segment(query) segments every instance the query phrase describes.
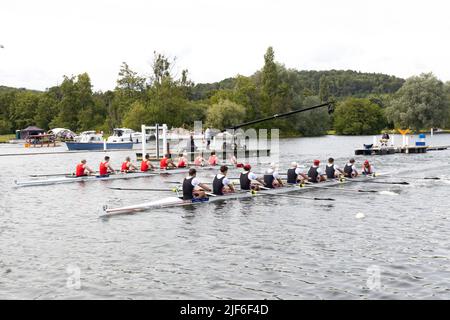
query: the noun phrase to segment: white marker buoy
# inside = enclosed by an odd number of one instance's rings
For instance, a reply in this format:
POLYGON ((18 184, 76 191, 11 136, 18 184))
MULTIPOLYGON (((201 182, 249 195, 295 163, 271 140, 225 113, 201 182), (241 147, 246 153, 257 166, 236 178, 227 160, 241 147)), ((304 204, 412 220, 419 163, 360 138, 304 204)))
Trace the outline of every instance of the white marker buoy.
POLYGON ((358 213, 357 213, 355 217, 358 219, 363 219, 365 216, 365 214, 360 212, 358 213))

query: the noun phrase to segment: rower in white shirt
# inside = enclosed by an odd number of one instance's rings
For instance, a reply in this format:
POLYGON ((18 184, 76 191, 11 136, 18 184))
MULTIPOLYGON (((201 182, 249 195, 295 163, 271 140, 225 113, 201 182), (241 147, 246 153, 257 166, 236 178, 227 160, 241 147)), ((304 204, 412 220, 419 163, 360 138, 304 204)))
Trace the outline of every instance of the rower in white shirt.
POLYGON ((350 162, 346 164, 344 168, 344 176, 347 178, 354 178, 358 176, 358 173, 356 169, 355 163, 355 159, 353 158, 348 161, 350 162))
POLYGON ((308 178, 301 170, 298 166, 297 162, 292 162, 291 165, 290 169, 287 170, 287 182, 288 184, 292 184, 303 183, 308 180, 308 178))
POLYGON ((220 173, 219 173, 214 177, 213 184, 213 194, 218 195, 223 195, 227 193, 231 193, 236 192, 232 183, 226 176, 228 172, 228 167, 224 165, 220 167, 220 173))
POLYGON ((205 198, 206 196, 206 192, 204 191, 211 191, 211 189, 205 184, 200 182, 196 176, 196 169, 192 167, 189 171, 189 176, 185 178, 182 185, 183 193, 183 200, 191 200, 205 198))
POLYGON ((313 165, 314 166, 311 166, 308 172, 308 176, 309 182, 315 183, 320 182, 326 181, 326 175, 321 169, 319 166, 320 164, 320 160, 314 160, 313 165))
POLYGON ((260 190, 262 186, 263 188, 264 186, 264 180, 260 178, 259 179, 255 173, 251 171, 251 166, 250 164, 246 164, 243 169, 245 170, 240 174, 240 186, 241 190, 260 190))
POLYGON ((282 187, 283 185, 280 176, 278 172, 278 166, 274 163, 272 163, 267 171, 265 172, 264 177, 264 182, 266 187, 269 188, 275 188, 282 187))

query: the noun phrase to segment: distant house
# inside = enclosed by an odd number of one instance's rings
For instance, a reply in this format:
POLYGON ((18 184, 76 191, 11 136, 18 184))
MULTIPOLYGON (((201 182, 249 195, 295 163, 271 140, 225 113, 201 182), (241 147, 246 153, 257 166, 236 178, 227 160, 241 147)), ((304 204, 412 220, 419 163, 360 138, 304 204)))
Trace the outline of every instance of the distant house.
POLYGON ((27 139, 29 136, 43 134, 45 133, 45 130, 42 129, 34 126, 30 126, 20 131, 20 139, 27 139))

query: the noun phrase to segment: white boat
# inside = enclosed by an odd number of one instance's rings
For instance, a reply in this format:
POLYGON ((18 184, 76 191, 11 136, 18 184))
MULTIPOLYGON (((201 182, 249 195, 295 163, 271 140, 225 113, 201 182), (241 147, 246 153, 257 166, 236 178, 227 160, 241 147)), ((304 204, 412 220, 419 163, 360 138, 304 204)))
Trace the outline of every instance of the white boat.
POLYGON ((133 143, 128 141, 129 142, 110 142, 104 141, 103 137, 103 133, 98 133, 95 131, 86 131, 77 136, 74 138, 74 142, 66 142, 66 147, 67 145, 68 150, 102 150, 123 149, 128 150, 133 148, 133 143))
MULTIPOLYGON (((47 179, 44 180, 40 179, 34 179, 23 181, 15 181, 16 187, 43 186, 48 185, 63 184, 79 182, 103 181, 118 180, 141 178, 154 176, 159 175, 188 173, 189 168, 178 168, 176 169, 158 170, 146 172, 124 173, 119 173, 107 176, 97 176, 99 175, 91 176, 77 177, 68 175, 63 177, 47 179)), ((197 171, 218 169, 216 167, 198 167, 197 171)))
POLYGON ((335 180, 330 180, 322 183, 309 185, 302 187, 298 185, 290 185, 280 188, 263 190, 255 192, 249 191, 241 191, 221 196, 216 196, 203 199, 201 201, 195 200, 184 200, 180 197, 172 196, 157 200, 134 205, 115 208, 110 208, 106 205, 103 206, 103 213, 100 217, 108 217, 116 215, 134 213, 153 209, 177 207, 201 204, 232 199, 237 199, 246 198, 269 195, 274 195, 292 192, 303 192, 314 189, 317 190, 324 186, 327 187, 337 186, 351 182, 363 182, 374 179, 374 177, 368 177, 362 176, 360 177, 351 179, 347 179, 343 181, 335 180))
MULTIPOLYGON (((142 134, 141 132, 137 132, 131 129, 127 128, 116 128, 114 129, 113 130, 113 135, 109 136, 107 140, 108 143, 129 142, 131 142, 137 144, 142 142, 142 134)), ((147 143, 149 141, 151 136, 150 134, 146 134, 145 138, 147 143)))

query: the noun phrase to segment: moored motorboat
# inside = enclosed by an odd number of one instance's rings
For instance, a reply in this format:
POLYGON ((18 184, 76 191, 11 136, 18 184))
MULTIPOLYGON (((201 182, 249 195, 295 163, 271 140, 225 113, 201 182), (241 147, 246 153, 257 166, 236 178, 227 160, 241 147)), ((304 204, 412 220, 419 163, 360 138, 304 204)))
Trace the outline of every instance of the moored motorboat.
POLYGON ((80 134, 80 136, 76 137, 74 142, 65 142, 68 150, 108 150, 120 149, 129 150, 133 148, 133 142, 108 142, 103 139, 103 133, 98 133, 94 131, 85 131, 80 134))

